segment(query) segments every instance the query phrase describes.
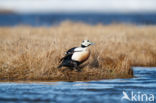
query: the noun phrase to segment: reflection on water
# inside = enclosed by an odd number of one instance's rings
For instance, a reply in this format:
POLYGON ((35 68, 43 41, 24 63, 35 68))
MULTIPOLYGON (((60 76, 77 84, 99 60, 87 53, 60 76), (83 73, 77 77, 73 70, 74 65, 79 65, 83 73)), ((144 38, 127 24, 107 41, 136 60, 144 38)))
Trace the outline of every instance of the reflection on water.
POLYGON ((126 100, 120 100, 123 96, 122 92, 125 91, 130 97, 132 90, 135 94, 139 92, 143 94, 152 94, 156 96, 156 68, 147 68, 135 67, 137 68, 133 68, 134 72, 135 78, 125 79, 120 79, 102 80, 98 81, 80 82, 49 82, 25 83, 5 82, 1 82, 0 85, 0 102, 3 103, 12 103, 16 102, 23 103, 28 103, 26 102, 32 103, 36 102, 41 103, 49 103, 49 102, 53 103, 57 102, 58 103, 86 103, 122 103, 120 102, 126 103, 130 103, 130 101, 126 100))

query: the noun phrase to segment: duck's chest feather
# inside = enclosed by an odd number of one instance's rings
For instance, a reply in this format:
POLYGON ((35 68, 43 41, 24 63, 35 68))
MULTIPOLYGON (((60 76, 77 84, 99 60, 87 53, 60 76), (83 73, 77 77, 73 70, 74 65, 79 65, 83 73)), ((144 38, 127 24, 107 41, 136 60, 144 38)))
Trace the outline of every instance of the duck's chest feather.
POLYGON ((90 55, 90 51, 86 48, 82 48, 84 49, 77 48, 79 49, 76 49, 72 56, 72 60, 73 60, 77 61, 82 62, 86 61, 89 57, 90 55))

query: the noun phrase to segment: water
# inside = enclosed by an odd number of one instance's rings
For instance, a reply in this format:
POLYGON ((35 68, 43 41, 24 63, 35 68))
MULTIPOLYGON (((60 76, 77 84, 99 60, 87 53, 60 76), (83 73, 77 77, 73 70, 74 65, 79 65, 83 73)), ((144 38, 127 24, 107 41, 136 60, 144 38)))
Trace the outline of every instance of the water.
POLYGON ((69 21, 78 22, 82 22, 93 25, 96 24, 103 24, 120 23, 130 24, 145 25, 155 25, 156 23, 156 13, 150 13, 126 14, 97 14, 91 13, 89 14, 0 14, 0 26, 10 26, 23 25, 40 26, 46 26, 57 25, 64 21, 69 20, 69 21))
MULTIPOLYGON (((16 103, 14 102, 23 103, 73 103, 133 103, 125 99, 121 100, 122 96, 123 96, 122 92, 124 91, 130 96, 132 91, 137 94, 139 92, 149 95, 150 94, 154 94, 152 95, 156 96, 156 67, 154 68, 147 68, 135 67, 134 69, 133 67, 134 73, 135 78, 125 79, 118 79, 102 80, 98 81, 78 82, 36 82, 28 83, 22 82, 18 83, 14 82, 1 82, 0 85, 0 103, 16 103)), ((143 103, 147 103, 145 100, 143 103)))

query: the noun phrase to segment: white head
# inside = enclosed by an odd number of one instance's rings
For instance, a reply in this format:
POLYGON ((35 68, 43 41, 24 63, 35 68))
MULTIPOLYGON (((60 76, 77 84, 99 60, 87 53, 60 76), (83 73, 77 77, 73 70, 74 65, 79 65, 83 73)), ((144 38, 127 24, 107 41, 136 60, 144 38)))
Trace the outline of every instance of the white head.
POLYGON ((81 44, 81 47, 87 47, 94 44, 95 43, 93 43, 88 40, 83 40, 81 44))

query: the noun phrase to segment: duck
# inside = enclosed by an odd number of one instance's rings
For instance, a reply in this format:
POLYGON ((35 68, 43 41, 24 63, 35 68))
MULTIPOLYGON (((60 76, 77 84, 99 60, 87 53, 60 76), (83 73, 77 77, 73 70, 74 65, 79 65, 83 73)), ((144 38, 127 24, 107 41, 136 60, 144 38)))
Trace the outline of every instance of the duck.
POLYGON ((94 44, 95 43, 93 43, 88 40, 83 40, 80 47, 74 47, 70 49, 65 52, 65 56, 60 59, 60 66, 59 64, 58 68, 67 67, 72 70, 75 69, 78 71, 80 71, 79 65, 83 63, 87 60, 88 60, 88 59, 90 55, 90 51, 88 47, 94 44))

